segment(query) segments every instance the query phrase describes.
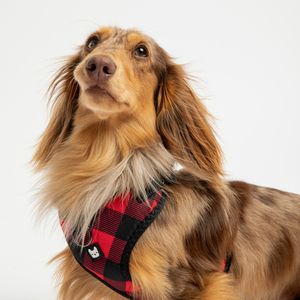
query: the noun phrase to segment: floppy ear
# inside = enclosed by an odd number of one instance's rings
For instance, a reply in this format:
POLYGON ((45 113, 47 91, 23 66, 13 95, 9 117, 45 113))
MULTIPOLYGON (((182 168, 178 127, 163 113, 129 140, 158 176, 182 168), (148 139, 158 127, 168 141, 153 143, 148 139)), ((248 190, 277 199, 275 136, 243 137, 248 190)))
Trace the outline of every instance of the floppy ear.
POLYGON ((33 157, 32 162, 35 167, 36 171, 40 170, 50 158, 54 152, 68 136, 72 129, 72 119, 77 107, 77 102, 79 91, 79 85, 75 80, 73 74, 75 67, 80 61, 80 56, 78 53, 77 55, 71 56, 58 71, 55 76, 48 89, 49 99, 49 103, 52 102, 51 113, 49 122, 44 132, 41 136, 38 142, 36 151, 33 157))
POLYGON ((206 108, 191 88, 188 82, 188 77, 183 69, 183 67, 172 62, 170 58, 166 58, 166 68, 164 72, 161 76, 161 82, 158 93, 156 106, 157 112, 157 129, 165 146, 171 153, 179 164, 183 166, 188 171, 198 177, 199 179, 211 182, 214 186, 218 186, 222 185, 221 177, 223 176, 222 165, 222 151, 215 137, 214 131, 211 124, 212 117, 208 112, 206 108))

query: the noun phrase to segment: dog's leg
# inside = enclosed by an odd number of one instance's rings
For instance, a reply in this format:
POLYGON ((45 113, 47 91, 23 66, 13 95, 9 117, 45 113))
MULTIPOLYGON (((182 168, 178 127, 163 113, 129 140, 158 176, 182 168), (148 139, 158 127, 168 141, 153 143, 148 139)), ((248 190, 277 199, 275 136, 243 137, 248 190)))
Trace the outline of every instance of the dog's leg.
POLYGON ((215 272, 205 276, 203 286, 197 286, 196 282, 185 284, 185 288, 181 290, 178 290, 178 286, 174 288, 174 293, 170 299, 195 300, 241 300, 237 295, 237 291, 235 287, 235 281, 232 275, 224 273, 219 272, 215 272))
POLYGON ((207 300, 235 300, 239 299, 237 295, 233 277, 229 274, 219 272, 217 273, 213 273, 206 279, 206 283, 204 288, 199 296, 199 298, 195 298, 195 300, 201 299, 202 300, 206 299, 207 300))

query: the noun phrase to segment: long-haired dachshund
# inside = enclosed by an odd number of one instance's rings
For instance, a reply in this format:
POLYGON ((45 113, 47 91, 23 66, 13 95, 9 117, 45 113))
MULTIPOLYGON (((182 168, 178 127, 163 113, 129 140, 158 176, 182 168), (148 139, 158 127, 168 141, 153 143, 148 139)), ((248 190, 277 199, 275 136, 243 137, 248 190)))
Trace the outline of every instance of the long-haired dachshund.
POLYGON ((220 300, 224 299, 257 300, 295 299, 300 296, 300 196, 243 182, 229 182, 225 180, 222 165, 222 152, 214 134, 211 116, 190 86, 189 79, 182 66, 175 64, 168 54, 151 38, 137 31, 108 27, 93 33, 75 55, 70 56, 58 72, 49 89, 50 100, 53 104, 49 123, 39 142, 33 160, 36 171, 43 173, 40 185, 38 210, 42 219, 51 209, 56 211, 69 246, 52 260, 58 264, 56 276, 59 286, 58 298, 63 300, 100 299, 146 299, 150 300, 185 299, 197 299, 220 300), (176 161, 184 168, 175 172, 176 161))

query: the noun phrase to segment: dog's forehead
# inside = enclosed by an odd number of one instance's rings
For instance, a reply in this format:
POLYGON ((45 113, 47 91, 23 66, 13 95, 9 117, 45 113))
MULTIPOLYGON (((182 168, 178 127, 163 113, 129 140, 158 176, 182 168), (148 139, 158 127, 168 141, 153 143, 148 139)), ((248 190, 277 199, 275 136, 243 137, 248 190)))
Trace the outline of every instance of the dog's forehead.
POLYGON ((104 43, 123 46, 121 45, 127 46, 136 45, 140 43, 146 43, 152 46, 156 45, 155 44, 154 40, 148 36, 134 29, 123 29, 116 27, 105 27, 98 30, 97 34, 101 36, 101 41, 104 43))

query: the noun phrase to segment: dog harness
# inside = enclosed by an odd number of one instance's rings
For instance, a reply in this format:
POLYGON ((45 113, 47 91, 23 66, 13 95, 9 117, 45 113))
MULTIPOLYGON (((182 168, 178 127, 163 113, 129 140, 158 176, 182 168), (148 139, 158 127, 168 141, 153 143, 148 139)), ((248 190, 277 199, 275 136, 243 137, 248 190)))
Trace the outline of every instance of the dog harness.
MULTIPOLYGON (((64 232, 69 246, 75 258, 82 267, 92 275, 114 291, 129 299, 142 299, 140 287, 133 285, 129 271, 129 261, 131 253, 136 243, 141 236, 157 217, 164 207, 167 197, 160 187, 157 191, 147 190, 147 201, 133 197, 130 191, 126 196, 122 195, 115 198, 96 214, 90 227, 82 243, 75 234, 68 234, 64 232)), ((228 273, 231 262, 231 256, 227 256, 227 259, 223 261, 222 271, 228 273)), ((64 223, 62 220, 61 225, 64 231, 64 223)))
MULTIPOLYGON (((116 292, 129 299, 142 299, 139 295, 139 286, 133 286, 129 270, 129 261, 130 255, 136 243, 140 237, 151 224, 163 209, 167 198, 165 193, 160 189, 147 195, 149 201, 142 201, 138 198, 133 198, 131 191, 125 196, 118 196, 111 201, 102 209, 97 213, 90 228, 86 234, 83 245, 74 234, 72 235, 65 234, 69 246, 79 264, 92 275, 116 292)), ((63 221, 61 225, 63 228, 63 221)))

